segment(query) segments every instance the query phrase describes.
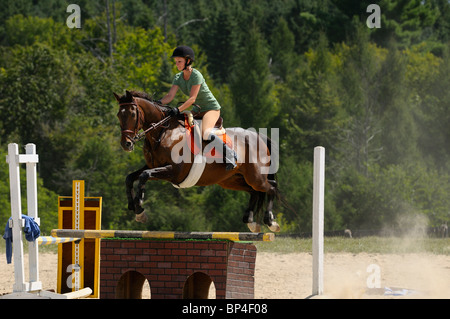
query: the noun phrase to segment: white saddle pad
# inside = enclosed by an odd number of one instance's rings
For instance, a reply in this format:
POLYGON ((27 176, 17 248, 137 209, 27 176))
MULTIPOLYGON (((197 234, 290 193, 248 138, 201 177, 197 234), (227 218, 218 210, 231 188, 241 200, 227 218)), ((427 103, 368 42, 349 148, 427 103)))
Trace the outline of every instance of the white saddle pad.
MULTIPOLYGON (((195 157, 189 173, 185 180, 179 184, 171 184, 176 188, 188 188, 194 186, 198 181, 201 177, 205 168, 206 164, 206 159, 203 153, 198 153, 195 157)), ((194 135, 196 139, 201 138, 201 134, 202 130, 201 131, 202 120, 194 120, 195 124, 195 131, 194 135)))

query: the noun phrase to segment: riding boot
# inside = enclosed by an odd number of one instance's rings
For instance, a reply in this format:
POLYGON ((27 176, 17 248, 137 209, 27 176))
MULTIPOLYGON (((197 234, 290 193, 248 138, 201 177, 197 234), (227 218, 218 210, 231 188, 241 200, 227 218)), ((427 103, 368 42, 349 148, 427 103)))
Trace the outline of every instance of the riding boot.
MULTIPOLYGON (((217 135, 211 134, 207 142, 211 142, 216 141, 221 143, 222 145, 222 155, 226 165, 226 171, 231 170, 235 168, 236 166, 237 156, 236 152, 232 149, 225 143, 220 138, 216 138, 216 136, 217 135)), ((217 152, 217 147, 216 150, 217 152)))

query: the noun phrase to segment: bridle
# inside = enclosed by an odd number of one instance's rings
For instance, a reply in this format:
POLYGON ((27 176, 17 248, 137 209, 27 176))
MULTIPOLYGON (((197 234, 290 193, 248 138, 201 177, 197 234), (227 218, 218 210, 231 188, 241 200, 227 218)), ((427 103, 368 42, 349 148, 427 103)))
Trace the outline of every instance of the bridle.
POLYGON ((129 139, 134 144, 144 138, 147 133, 161 126, 167 122, 171 119, 171 116, 167 116, 160 121, 156 123, 151 123, 149 128, 140 133, 138 133, 139 127, 139 122, 141 118, 141 112, 139 105, 135 102, 134 98, 132 102, 119 103, 119 107, 127 106, 129 105, 133 105, 136 109, 137 114, 136 119, 136 121, 134 131, 130 130, 123 130, 123 128, 121 132, 123 136, 129 139), (131 134, 135 135, 133 136, 129 135, 131 134))

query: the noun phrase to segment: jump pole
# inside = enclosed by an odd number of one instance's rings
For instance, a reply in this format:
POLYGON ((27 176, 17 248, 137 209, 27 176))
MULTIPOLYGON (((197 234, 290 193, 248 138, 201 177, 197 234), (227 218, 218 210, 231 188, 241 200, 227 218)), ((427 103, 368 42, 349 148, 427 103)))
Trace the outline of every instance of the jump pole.
POLYGON ((313 236, 312 241, 313 263, 313 278, 312 295, 319 295, 323 294, 323 277, 324 273, 323 268, 324 260, 323 256, 324 246, 324 240, 323 236, 324 232, 324 200, 325 178, 325 148, 320 146, 314 148, 314 158, 313 181, 313 221, 312 234, 313 236))
POLYGON ((241 241, 264 241, 269 242, 274 240, 275 236, 273 233, 262 233, 240 232, 182 232, 164 231, 114 230, 84 230, 62 229, 53 229, 50 234, 54 237, 73 237, 85 239, 117 238, 130 238, 153 239, 163 239, 186 240, 218 240, 241 241))

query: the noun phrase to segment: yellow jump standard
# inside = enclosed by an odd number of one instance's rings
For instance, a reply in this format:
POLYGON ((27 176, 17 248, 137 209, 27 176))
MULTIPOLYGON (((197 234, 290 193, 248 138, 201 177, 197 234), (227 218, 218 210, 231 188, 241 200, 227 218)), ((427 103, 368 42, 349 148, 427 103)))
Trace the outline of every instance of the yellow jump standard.
MULTIPOLYGON (((88 287, 92 290, 91 298, 99 298, 100 239, 87 239, 76 236, 81 240, 70 242, 62 243, 58 245, 58 266, 57 289, 57 293, 70 293, 88 287)), ((101 229, 101 221, 102 197, 85 197, 84 180, 74 180, 72 183, 72 196, 58 196, 58 228, 70 230, 97 229, 101 229)), ((59 237, 68 237, 66 236, 56 236, 59 237)))

